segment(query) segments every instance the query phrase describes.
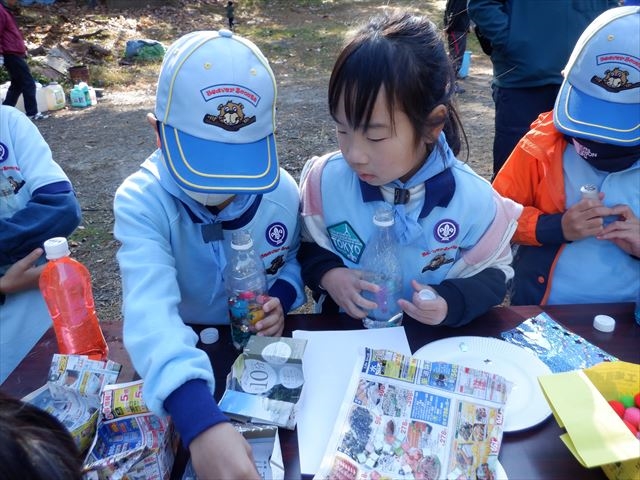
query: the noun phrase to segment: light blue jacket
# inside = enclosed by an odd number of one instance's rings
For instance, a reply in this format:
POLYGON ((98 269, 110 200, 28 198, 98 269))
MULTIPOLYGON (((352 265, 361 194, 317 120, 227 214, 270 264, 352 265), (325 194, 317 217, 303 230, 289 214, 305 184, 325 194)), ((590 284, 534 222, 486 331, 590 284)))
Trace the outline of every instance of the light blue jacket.
MULTIPOLYGON (((12 216, 0 218, 0 276, 16 261, 24 257, 51 237, 67 236, 74 231, 81 219, 80 206, 67 176, 59 165, 53 160, 51 150, 33 122, 17 109, 9 106, 0 106, 0 173, 14 185, 13 203, 17 209, 12 216)), ((51 325, 51 319, 39 289, 35 288, 7 295, 3 302, 0 298, 0 384, 7 377, 51 325)), ((40 262, 46 261, 42 256, 40 262)))
POLYGON ((122 244, 117 254, 123 285, 124 342, 136 370, 144 380, 144 395, 146 403, 156 413, 165 414, 164 402, 170 394, 190 380, 205 380, 213 394, 214 377, 211 363, 205 352, 196 348, 197 336, 188 324, 227 325, 229 321, 222 274, 230 248, 231 232, 238 229, 248 229, 252 232, 255 249, 263 259, 267 272, 271 295, 279 297, 285 310, 298 307, 304 302, 305 296, 296 255, 299 246, 298 189, 294 179, 282 169, 280 173, 280 182, 276 190, 263 195, 239 196, 217 216, 182 192, 166 170, 161 151, 157 150, 143 164, 141 169, 126 179, 116 192, 114 203, 115 223, 114 234, 122 244), (275 231, 284 232, 284 236, 270 235, 275 231), (224 236, 223 240, 215 240, 217 234, 224 236))

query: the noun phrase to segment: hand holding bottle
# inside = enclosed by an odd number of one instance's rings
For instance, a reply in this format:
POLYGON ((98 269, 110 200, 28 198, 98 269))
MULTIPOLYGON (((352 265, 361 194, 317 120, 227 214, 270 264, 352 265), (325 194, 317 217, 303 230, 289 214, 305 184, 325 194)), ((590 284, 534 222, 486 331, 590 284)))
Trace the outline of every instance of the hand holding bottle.
POLYGON ((399 300, 399 304, 405 313, 421 323, 429 325, 439 325, 446 317, 448 310, 448 305, 444 298, 437 295, 437 293, 427 285, 421 284, 413 279, 411 283, 414 290, 412 298, 412 302, 402 299, 399 300), (427 295, 420 293, 425 290, 435 294, 435 298, 429 299, 427 295))
POLYGON ((263 304, 262 308, 264 312, 264 317, 259 321, 254 326, 258 335, 267 336, 281 336, 284 329, 284 312, 279 298, 275 297, 271 297, 263 304))
POLYGON ((369 310, 376 309, 376 303, 365 298, 360 294, 365 289, 374 293, 378 291, 378 287, 368 282, 362 280, 362 272, 358 270, 340 267, 332 269, 325 273, 321 281, 321 287, 326 290, 331 297, 343 311, 353 318, 362 319, 366 317, 369 310))

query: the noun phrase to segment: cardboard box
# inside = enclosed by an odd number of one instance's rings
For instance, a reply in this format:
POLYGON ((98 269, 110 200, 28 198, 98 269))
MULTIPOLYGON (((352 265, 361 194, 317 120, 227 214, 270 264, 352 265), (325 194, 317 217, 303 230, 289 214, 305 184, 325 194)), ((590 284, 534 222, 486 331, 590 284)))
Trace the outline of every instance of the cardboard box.
POLYGON ((302 359, 306 345, 306 340, 283 337, 272 337, 252 336, 243 352, 235 361, 227 378, 226 390, 220 402, 220 408, 231 417, 243 421, 271 424, 291 429, 295 428, 297 408, 304 382, 302 359))
POLYGON ((603 362, 591 368, 538 377, 539 382, 560 427, 567 431, 560 437, 570 451, 582 465, 588 468, 601 467, 610 480, 627 480, 640 478, 640 442, 625 425, 606 401, 619 399, 621 395, 635 395, 640 388, 640 365, 619 361, 614 362, 603 362))

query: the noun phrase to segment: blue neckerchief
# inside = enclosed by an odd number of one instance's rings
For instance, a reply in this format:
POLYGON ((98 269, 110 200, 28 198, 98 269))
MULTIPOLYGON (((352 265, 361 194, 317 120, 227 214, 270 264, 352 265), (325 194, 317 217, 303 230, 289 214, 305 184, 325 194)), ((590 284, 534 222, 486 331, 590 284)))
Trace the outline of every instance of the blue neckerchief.
MULTIPOLYGON (((398 179, 387 185, 397 190, 408 190, 422 183, 425 185, 425 196, 422 208, 415 208, 408 213, 404 203, 393 204, 395 224, 394 228, 400 245, 409 245, 423 235, 422 227, 419 222, 419 218, 424 218, 437 206, 446 207, 454 195, 455 189, 455 180, 451 171, 451 167, 457 160, 447 143, 443 132, 433 150, 428 156, 422 166, 407 182, 403 183, 398 179)), ((361 194, 364 202, 377 201, 383 201, 381 189, 360 181, 361 194)), ((395 195, 400 198, 405 195, 395 195)))

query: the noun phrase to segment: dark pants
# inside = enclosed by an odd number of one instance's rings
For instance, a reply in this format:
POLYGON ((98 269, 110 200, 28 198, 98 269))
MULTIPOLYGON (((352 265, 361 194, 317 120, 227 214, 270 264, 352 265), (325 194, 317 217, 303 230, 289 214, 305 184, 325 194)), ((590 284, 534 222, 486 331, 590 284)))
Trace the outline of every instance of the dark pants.
POLYGON ((467 42, 467 31, 447 31, 446 34, 448 45, 449 56, 453 65, 456 75, 458 75, 461 67, 467 42))
POLYGON ((4 65, 8 72, 10 79, 10 84, 3 105, 15 106, 21 93, 23 96, 25 111, 28 116, 32 116, 38 113, 36 97, 36 85, 31 73, 28 65, 24 57, 6 53, 4 55, 4 65))
POLYGON ((560 85, 546 85, 546 86, 527 88, 504 88, 493 86, 493 98, 495 105, 495 129, 493 149, 493 176, 497 173, 509 156, 519 141, 530 129, 530 125, 542 112, 552 111, 560 85))

